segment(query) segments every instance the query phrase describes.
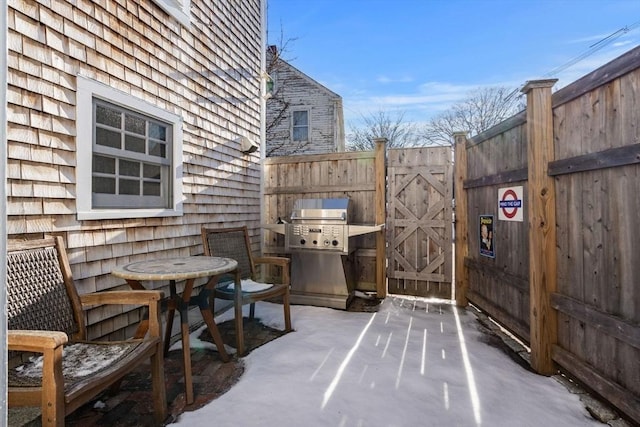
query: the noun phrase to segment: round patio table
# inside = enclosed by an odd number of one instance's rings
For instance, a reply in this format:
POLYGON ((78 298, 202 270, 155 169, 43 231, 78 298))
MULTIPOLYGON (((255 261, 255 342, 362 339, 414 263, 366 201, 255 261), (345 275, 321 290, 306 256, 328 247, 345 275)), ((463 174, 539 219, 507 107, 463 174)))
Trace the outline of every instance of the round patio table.
MULTIPOLYGON (((164 347, 165 355, 168 351, 175 310, 179 311, 181 319, 181 331, 185 384, 186 403, 190 404, 194 402, 190 350, 188 308, 195 305, 199 306, 203 318, 208 328, 222 360, 226 363, 230 358, 226 351, 219 331, 215 323, 210 305, 209 298, 220 274, 234 273, 236 286, 239 286, 240 278, 237 267, 237 261, 229 258, 205 256, 190 256, 174 258, 140 261, 117 267, 110 273, 114 276, 125 279, 133 290, 144 290, 143 282, 158 281, 169 281, 171 295, 162 302, 167 307, 167 321, 165 334, 164 347), (195 280, 199 278, 210 278, 205 286, 196 296, 192 296, 195 280), (185 281, 184 289, 180 295, 176 287, 177 281, 185 281)), ((136 337, 143 337, 147 331, 147 322, 142 322, 142 326, 136 333, 136 337)))

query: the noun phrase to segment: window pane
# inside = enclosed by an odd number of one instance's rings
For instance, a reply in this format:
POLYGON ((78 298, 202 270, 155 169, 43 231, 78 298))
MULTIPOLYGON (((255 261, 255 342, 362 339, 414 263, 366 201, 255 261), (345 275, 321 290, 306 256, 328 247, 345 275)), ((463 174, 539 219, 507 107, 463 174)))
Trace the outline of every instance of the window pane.
POLYGON ((166 158, 166 144, 149 141, 149 154, 155 156, 159 157, 166 158))
POLYGON ((149 137, 151 138, 158 139, 164 141, 166 141, 167 126, 161 125, 157 123, 149 122, 149 137))
POLYGON ((296 141, 307 141, 308 139, 308 128, 306 127, 301 127, 299 128, 294 128, 293 131, 293 140, 296 141))
POLYGON ((125 117, 125 130, 131 132, 141 135, 145 135, 145 121, 142 117, 132 116, 127 114, 125 117))
POLYGON ((116 128, 121 129, 121 115, 120 111, 113 109, 103 105, 96 105, 96 122, 102 124, 110 126, 116 128))
POLYGON ((165 123, 161 119, 128 109, 125 105, 117 105, 94 98, 93 102, 94 116, 92 124, 94 133, 93 150, 90 164, 84 167, 92 166, 92 206, 98 208, 126 209, 153 208, 171 208, 172 172, 171 164, 173 123, 165 123))
POLYGON ((158 179, 159 181, 161 178, 161 167, 157 165, 145 164, 144 163, 143 174, 144 178, 158 179))
POLYGON ((161 187, 160 183, 150 182, 144 182, 143 185, 143 195, 148 196, 160 196, 161 194, 161 187))
POLYGON ((140 162, 130 161, 120 159, 119 164, 119 175, 138 177, 140 176, 140 162))
POLYGON ((102 156, 94 155, 93 158, 92 168, 94 173, 115 174, 115 160, 116 159, 102 156))
POLYGON ((140 195, 140 189, 139 180, 122 179, 122 177, 119 181, 119 194, 134 195, 140 195))
POLYGON ((294 111, 293 114, 293 126, 307 126, 308 124, 308 116, 307 111, 294 111))
POLYGON ((96 128, 96 144, 99 145, 106 146, 119 149, 121 148, 121 136, 119 132, 117 132, 101 128, 96 128))
POLYGON ((125 135, 125 150, 134 152, 145 153, 145 139, 141 138, 130 135, 125 135))
POLYGON ((115 194, 115 178, 95 177, 95 175, 92 179, 93 193, 111 194, 115 194))

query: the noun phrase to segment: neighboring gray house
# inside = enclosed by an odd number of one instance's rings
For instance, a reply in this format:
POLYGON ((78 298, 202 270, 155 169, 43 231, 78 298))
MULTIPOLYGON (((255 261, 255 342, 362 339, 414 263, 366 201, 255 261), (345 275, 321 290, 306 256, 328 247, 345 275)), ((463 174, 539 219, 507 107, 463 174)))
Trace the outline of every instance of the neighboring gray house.
POLYGON ((273 92, 266 104, 266 156, 277 156, 339 152, 345 150, 345 138, 342 100, 340 96, 308 76, 281 58, 275 46, 270 46, 267 50, 267 71, 273 80, 273 92))

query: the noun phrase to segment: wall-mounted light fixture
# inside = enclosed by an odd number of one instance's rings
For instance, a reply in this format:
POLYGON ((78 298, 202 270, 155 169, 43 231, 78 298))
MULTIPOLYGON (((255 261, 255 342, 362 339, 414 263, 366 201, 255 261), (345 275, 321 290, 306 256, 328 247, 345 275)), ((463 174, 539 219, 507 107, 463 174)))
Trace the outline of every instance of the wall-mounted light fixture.
POLYGON ((244 136, 240 136, 236 141, 240 143, 240 147, 242 152, 246 154, 249 154, 254 152, 258 150, 260 145, 256 142, 252 141, 248 138, 244 136))

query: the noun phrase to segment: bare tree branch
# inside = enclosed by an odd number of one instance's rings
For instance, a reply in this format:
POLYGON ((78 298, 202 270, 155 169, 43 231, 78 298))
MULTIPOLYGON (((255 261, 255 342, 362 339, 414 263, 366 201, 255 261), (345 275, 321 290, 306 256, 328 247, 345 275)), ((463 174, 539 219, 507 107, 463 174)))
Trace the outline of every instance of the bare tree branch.
POLYGON ((350 124, 350 132, 347 136, 347 149, 350 151, 366 151, 375 149, 374 138, 384 138, 388 139, 387 148, 392 148, 412 146, 416 144, 416 129, 415 125, 404 121, 404 113, 400 113, 393 115, 384 111, 379 111, 368 116, 362 116, 364 125, 360 127, 350 124))
POLYGON ((452 134, 457 131, 469 131, 472 137, 505 120, 524 108, 524 105, 519 96, 518 91, 507 87, 485 87, 470 92, 467 98, 459 102, 443 113, 433 118, 423 127, 418 132, 420 138, 425 141, 427 145, 452 145, 452 134))

